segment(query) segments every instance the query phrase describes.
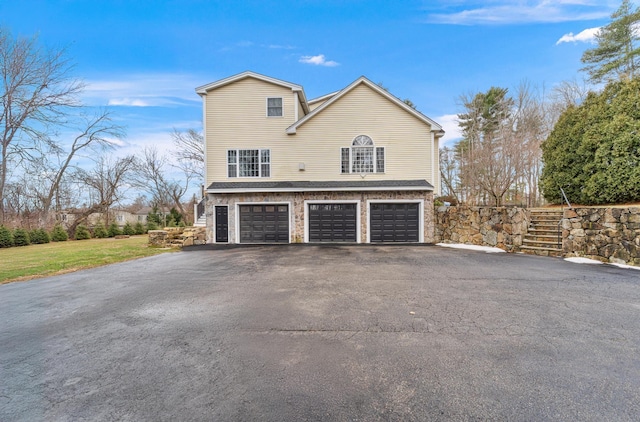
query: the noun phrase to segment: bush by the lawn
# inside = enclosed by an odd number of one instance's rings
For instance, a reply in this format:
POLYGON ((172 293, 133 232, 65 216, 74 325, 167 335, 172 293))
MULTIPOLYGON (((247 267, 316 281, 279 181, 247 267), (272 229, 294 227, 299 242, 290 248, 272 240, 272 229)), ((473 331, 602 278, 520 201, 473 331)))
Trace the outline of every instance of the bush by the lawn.
POLYGON ((93 231, 93 236, 96 238, 107 238, 108 234, 103 224, 99 222, 95 227, 93 231))
POLYGON ((76 229, 75 235, 75 239, 78 240, 83 240, 90 239, 91 235, 89 231, 86 226, 82 225, 79 225, 76 229))
POLYGON ((29 235, 30 236, 30 240, 32 244, 43 244, 50 243, 51 240, 49 235, 46 230, 42 229, 43 228, 39 228, 31 231, 29 235))
POLYGON ((68 235, 66 231, 62 226, 58 225, 56 225, 52 231, 51 234, 51 240, 55 242, 67 241, 68 239, 68 235))
POLYGON ((129 222, 126 222, 122 230, 122 234, 127 235, 133 235, 135 234, 135 230, 134 229, 129 222))
POLYGON ((141 222, 137 222, 134 227, 134 234, 139 235, 145 234, 146 231, 144 226, 141 222))
POLYGON ((7 228, 4 226, 0 226, 0 248, 7 248, 12 247, 14 243, 13 240, 13 235, 11 231, 7 228))
POLYGON ((30 245, 30 238, 28 233, 25 229, 21 228, 16 228, 13 233, 13 238, 14 246, 26 246, 30 245))
POLYGON ((107 231, 108 233, 108 237, 114 237, 118 235, 122 234, 118 226, 115 222, 112 222, 109 226, 107 231))

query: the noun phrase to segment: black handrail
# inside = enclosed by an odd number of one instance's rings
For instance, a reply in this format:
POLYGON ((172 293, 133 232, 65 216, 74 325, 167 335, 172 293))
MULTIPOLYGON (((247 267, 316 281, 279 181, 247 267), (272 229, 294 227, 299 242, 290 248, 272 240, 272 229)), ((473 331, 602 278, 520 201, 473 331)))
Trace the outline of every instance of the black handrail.
POLYGON ((207 198, 203 198, 197 205, 197 215, 195 219, 197 221, 205 212, 205 199, 207 198))

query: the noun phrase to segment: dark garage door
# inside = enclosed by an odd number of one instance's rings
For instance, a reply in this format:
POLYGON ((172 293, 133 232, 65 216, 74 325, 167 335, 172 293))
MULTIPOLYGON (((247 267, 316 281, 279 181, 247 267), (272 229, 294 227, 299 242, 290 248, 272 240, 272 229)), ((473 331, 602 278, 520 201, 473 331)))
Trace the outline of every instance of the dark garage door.
POLYGON ((370 242, 419 242, 419 203, 370 203, 370 242))
POLYGON ((289 230, 288 205, 274 205, 276 204, 264 205, 239 205, 240 220, 239 224, 240 230, 240 243, 289 243, 289 230))
POLYGON ((356 212, 357 208, 355 203, 337 204, 332 203, 330 204, 309 204, 308 207, 309 242, 356 242, 357 228, 356 230, 357 219, 356 212))

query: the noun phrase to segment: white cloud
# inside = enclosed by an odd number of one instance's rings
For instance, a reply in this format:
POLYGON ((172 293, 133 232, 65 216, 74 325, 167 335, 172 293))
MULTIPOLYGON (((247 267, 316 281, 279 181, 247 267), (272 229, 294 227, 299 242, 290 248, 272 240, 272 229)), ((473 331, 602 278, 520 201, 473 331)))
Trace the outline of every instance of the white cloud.
POLYGON ((331 67, 338 66, 340 63, 331 60, 327 61, 324 54, 320 54, 315 56, 302 56, 299 61, 301 63, 317 65, 331 67))
POLYGON ((445 133, 440 142, 440 147, 450 144, 462 138, 462 134, 458 125, 458 118, 457 114, 448 114, 435 118, 434 120, 441 125, 445 133))
POLYGON ((88 80, 83 96, 86 102, 91 105, 131 106, 138 107, 171 106, 200 103, 200 99, 195 92, 195 87, 202 85, 202 80, 198 80, 193 75, 179 74, 141 74, 123 75, 113 79, 100 79, 88 80))
POLYGON ((591 42, 591 43, 595 42, 595 36, 600 32, 600 27, 596 27, 594 28, 590 28, 586 29, 575 35, 571 32, 562 36, 556 43, 556 45, 560 44, 564 42, 591 42))
POLYGON ((272 49, 282 49, 289 50, 296 49, 296 47, 295 46, 287 45, 283 45, 271 44, 267 46, 267 48, 272 49))
POLYGON ((449 13, 435 13, 427 15, 427 22, 444 24, 469 25, 539 23, 551 23, 588 20, 607 18, 616 7, 616 1, 577 0, 495 0, 481 3, 481 6, 473 7, 478 3, 474 1, 460 1, 452 3, 464 7, 465 3, 469 3, 469 8, 449 13))

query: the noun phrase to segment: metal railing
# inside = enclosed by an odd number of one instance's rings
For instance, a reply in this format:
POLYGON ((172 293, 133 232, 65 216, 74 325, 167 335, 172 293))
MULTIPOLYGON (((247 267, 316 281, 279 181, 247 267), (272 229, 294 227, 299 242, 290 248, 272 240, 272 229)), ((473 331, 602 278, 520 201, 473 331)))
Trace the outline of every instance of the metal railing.
POLYGON ((205 199, 207 198, 202 198, 202 200, 197 204, 196 208, 196 212, 195 221, 199 221, 198 220, 201 216, 205 214, 205 199))
MULTIPOLYGON (((557 237, 558 249, 562 249, 561 234, 561 226, 565 218, 564 217, 564 210, 562 206, 562 217, 559 221, 558 224, 557 233, 557 237)), ((573 208, 571 204, 568 199, 566 194, 562 187, 560 187, 560 192, 561 190, 562 197, 567 204, 569 209, 573 208)))

